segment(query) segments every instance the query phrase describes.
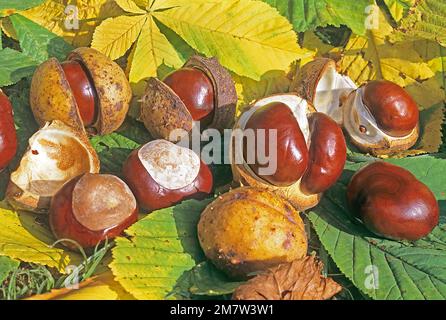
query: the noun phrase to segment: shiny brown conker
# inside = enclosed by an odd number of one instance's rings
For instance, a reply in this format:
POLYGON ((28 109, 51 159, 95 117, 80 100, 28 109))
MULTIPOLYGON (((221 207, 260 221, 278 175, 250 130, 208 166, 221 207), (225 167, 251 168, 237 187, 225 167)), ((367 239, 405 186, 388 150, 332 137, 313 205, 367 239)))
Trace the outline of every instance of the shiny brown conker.
MULTIPOLYGON (((127 185, 116 176, 104 174, 92 174, 88 173, 72 179, 61 188, 52 199, 49 215, 50 226, 57 239, 69 239, 74 241, 84 248, 90 248, 107 239, 112 239, 121 234, 124 230, 137 221, 138 209, 136 199, 127 185)), ((71 249, 77 249, 75 244, 64 240, 62 243, 71 249)))
POLYGON ((380 161, 370 164, 358 171, 351 180, 347 188, 347 196, 348 202, 355 216, 362 221, 367 228, 373 232, 384 237, 397 240, 416 240, 424 237, 429 234, 438 223, 439 219, 439 205, 432 191, 415 177, 412 173, 398 166, 380 161))
POLYGON ((346 160, 346 151, 347 151, 345 139, 342 130, 336 122, 328 116, 322 113, 312 113, 309 117, 310 139, 311 142, 309 150, 309 161, 308 166, 302 180, 301 189, 307 194, 315 194, 324 192, 334 184, 339 178, 343 171, 346 160))
POLYGON ((254 129, 255 139, 254 143, 257 148, 260 130, 265 130, 265 154, 269 156, 271 148, 276 148, 277 152, 276 167, 275 173, 268 175, 260 175, 260 169, 268 166, 269 164, 262 164, 259 160, 259 153, 252 148, 248 148, 246 138, 244 142, 244 158, 248 160, 248 152, 255 153, 255 159, 254 163, 248 163, 252 170, 263 179, 276 186, 288 186, 294 183, 300 179, 307 168, 308 162, 308 150, 305 138, 294 115, 289 107, 285 104, 281 102, 273 102, 257 109, 251 116, 246 124, 245 129, 254 129), (270 146, 268 138, 272 130, 277 130, 277 146, 270 146))
POLYGON ((153 140, 130 154, 123 166, 123 176, 133 192, 141 208, 145 210, 152 211, 168 207, 187 199, 194 198, 199 199, 204 197, 211 192, 213 185, 213 178, 210 170, 192 150, 178 146, 166 140, 153 140))
POLYGON ((214 85, 207 75, 202 71, 196 68, 184 67, 184 68, 174 71, 165 78, 163 82, 173 90, 183 102, 191 114, 194 121, 198 121, 206 118, 214 111, 214 85))
POLYGON ((15 156, 17 151, 17 136, 14 122, 12 106, 7 96, 0 90, 0 171, 6 168, 15 156))
POLYGON ((416 127, 419 121, 419 110, 415 101, 404 89, 397 84, 386 80, 375 80, 368 83, 364 86, 363 97, 363 102, 373 116, 379 128, 389 135, 396 137, 401 137, 409 135, 416 127))
POLYGON ((94 85, 90 79, 88 74, 81 62, 74 60, 63 62, 61 64, 63 71, 72 91, 78 107, 82 121, 86 127, 91 126, 95 122, 97 115, 97 96, 94 87, 94 85))

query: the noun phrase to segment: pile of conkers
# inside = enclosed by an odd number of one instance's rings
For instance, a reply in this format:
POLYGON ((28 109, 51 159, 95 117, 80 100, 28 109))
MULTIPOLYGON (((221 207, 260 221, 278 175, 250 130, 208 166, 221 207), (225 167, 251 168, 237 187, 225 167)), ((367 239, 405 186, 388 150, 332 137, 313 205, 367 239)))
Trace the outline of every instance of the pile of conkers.
MULTIPOLYGON (((416 142, 419 130, 419 115, 416 103, 401 87, 386 81, 372 81, 359 88, 347 77, 338 73, 334 61, 327 59, 317 59, 303 67, 295 78, 290 93, 270 96, 253 102, 233 125, 237 95, 230 73, 214 59, 195 55, 180 69, 173 72, 162 80, 150 77, 141 105, 140 119, 154 139, 132 152, 123 165, 121 177, 100 173, 100 160, 88 139, 91 135, 112 133, 122 125, 128 112, 131 95, 130 85, 122 69, 104 55, 91 48, 78 48, 68 55, 67 61, 60 63, 55 59, 50 59, 37 68, 31 86, 31 109, 41 128, 29 140, 29 146, 11 175, 6 198, 14 208, 49 214, 50 227, 57 239, 72 239, 84 248, 90 248, 107 239, 113 239, 136 221, 140 209, 149 212, 171 206, 190 198, 203 199, 213 191, 213 176, 208 166, 190 149, 174 144, 182 137, 171 133, 178 129, 189 135, 194 125, 221 130, 234 127, 230 148, 234 180, 240 187, 220 196, 205 209, 198 225, 198 238, 206 256, 231 277, 244 279, 256 272, 278 264, 300 258, 307 254, 307 236, 299 212, 317 205, 323 194, 338 180, 344 169, 347 150, 343 130, 361 150, 377 155, 408 149, 416 142), (235 134, 241 132, 264 132, 267 138, 273 132, 277 140, 262 140, 259 135, 235 134), (261 146, 267 154, 277 153, 272 163, 265 163, 258 150, 261 146), (265 170, 271 165, 275 166, 272 172, 265 170)), ((374 233, 392 239, 415 240, 425 236, 437 225, 439 213, 438 203, 430 190, 406 170, 384 162, 375 162, 356 172, 347 188, 348 203, 359 220, 374 233)), ((16 154, 17 142, 11 104, 0 90, 0 170, 6 168, 16 154)), ((73 242, 63 241, 68 248, 77 249, 73 242)))

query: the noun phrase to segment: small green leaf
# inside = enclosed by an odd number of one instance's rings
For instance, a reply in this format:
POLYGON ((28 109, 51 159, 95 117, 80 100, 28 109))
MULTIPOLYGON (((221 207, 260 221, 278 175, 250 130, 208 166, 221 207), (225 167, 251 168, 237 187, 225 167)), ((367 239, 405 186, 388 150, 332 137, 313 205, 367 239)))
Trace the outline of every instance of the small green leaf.
POLYGON ((189 272, 190 278, 190 282, 191 286, 189 290, 193 295, 216 296, 231 294, 244 282, 238 282, 232 281, 223 273, 217 269, 212 263, 206 261, 201 263, 196 266, 189 272))
POLYGON ((25 10, 30 8, 35 7, 43 3, 46 0, 21 0, 17 1, 5 0, 0 0, 0 10, 5 10, 9 9, 14 10, 25 10))
POLYGON ((32 75, 34 71, 37 64, 32 58, 21 52, 9 48, 5 48, 0 51, 0 87, 11 85, 18 82, 22 78, 32 75))
POLYGON ((10 273, 16 269, 19 265, 19 261, 15 260, 12 259, 6 256, 0 256, 0 285, 7 278, 10 273))
POLYGON ((367 7, 372 5, 374 1, 368 0, 358 0, 354 1, 336 0, 261 0, 274 7, 292 23, 296 32, 304 32, 308 30, 314 30, 318 27, 324 27, 330 25, 340 27, 338 26, 345 25, 352 29, 354 33, 361 35, 365 34, 366 28, 365 23, 368 13, 367 7))

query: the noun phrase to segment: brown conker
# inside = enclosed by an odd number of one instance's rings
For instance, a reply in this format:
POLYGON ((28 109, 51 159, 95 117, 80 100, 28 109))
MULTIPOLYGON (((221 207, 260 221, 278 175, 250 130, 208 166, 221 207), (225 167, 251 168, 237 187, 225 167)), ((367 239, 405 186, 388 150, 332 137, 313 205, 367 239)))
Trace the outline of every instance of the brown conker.
POLYGON ((186 199, 193 198, 202 198, 211 192, 213 185, 213 178, 210 170, 192 150, 178 146, 166 140, 153 140, 130 154, 123 166, 123 175, 125 180, 135 195, 140 207, 145 210, 152 211, 171 206, 186 199))
POLYGON ((379 128, 389 135, 397 137, 401 137, 409 135, 416 127, 419 121, 419 110, 415 101, 404 89, 397 84, 386 80, 375 80, 368 83, 364 86, 363 97, 363 102, 373 116, 379 128))
POLYGON ((162 81, 171 88, 181 99, 191 114, 194 121, 198 121, 204 119, 212 113, 214 109, 214 94, 213 83, 204 72, 196 68, 189 68, 185 67, 171 73, 162 81))
MULTIPOLYGON (((49 215, 50 226, 57 239, 69 239, 74 241, 84 248, 90 248, 107 239, 112 239, 121 234, 124 230, 137 221, 138 209, 136 200, 128 186, 116 176, 104 174, 85 174, 71 180, 60 189, 52 199, 49 215)), ((73 243, 66 241, 62 243, 71 249, 78 249, 73 243)))
MULTIPOLYGON (((307 167, 308 163, 308 150, 305 138, 294 115, 289 107, 285 104, 281 102, 273 102, 257 109, 251 116, 246 124, 245 129, 253 129, 255 134, 254 144, 258 146, 258 136, 259 130, 265 130, 265 154, 270 155, 270 148, 276 148, 277 152, 276 167, 275 173, 270 175, 262 175, 263 179, 276 186, 288 186, 296 182, 301 178, 307 167), (268 138, 273 129, 277 131, 277 145, 270 147, 268 138)), ((245 138, 244 149, 244 158, 248 160, 248 153, 253 153, 255 157, 254 163, 248 163, 252 170, 259 176, 259 169, 269 164, 261 164, 258 157, 259 153, 247 146, 247 141, 245 138)))
POLYGON ((347 188, 347 196, 348 202, 355 216, 362 221, 367 228, 373 232, 384 237, 397 240, 417 240, 429 234, 438 223, 439 219, 439 205, 432 191, 415 177, 412 173, 398 166, 380 161, 370 164, 358 171, 352 178, 347 188))

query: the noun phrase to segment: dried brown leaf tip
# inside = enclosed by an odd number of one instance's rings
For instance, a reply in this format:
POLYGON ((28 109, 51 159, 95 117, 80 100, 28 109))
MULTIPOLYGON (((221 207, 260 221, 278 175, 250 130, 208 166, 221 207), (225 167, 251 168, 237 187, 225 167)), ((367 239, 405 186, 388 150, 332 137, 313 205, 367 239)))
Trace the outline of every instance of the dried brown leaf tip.
POLYGON ((288 263, 282 264, 276 267, 270 269, 264 273, 260 274, 239 287, 234 293, 233 300, 325 300, 330 298, 342 290, 342 287, 332 279, 322 276, 321 271, 323 267, 322 263, 312 256, 307 256, 305 258, 288 263))

